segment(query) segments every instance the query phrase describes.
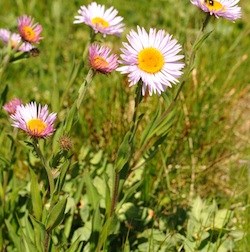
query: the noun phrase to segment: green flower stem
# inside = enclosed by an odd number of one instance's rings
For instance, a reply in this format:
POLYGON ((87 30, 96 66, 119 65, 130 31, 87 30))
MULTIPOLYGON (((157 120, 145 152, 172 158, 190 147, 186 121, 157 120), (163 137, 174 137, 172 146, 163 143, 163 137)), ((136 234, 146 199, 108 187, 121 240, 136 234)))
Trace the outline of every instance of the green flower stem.
MULTIPOLYGON (((90 69, 83 83, 82 83, 80 88, 78 92, 78 98, 76 102, 77 109, 79 109, 80 106, 84 96, 85 95, 87 86, 90 84, 95 74, 95 71, 92 69, 90 69)), ((88 52, 90 44, 94 42, 95 41, 96 33, 95 33, 92 28, 90 31, 90 38, 85 47, 83 54, 83 60, 85 63, 88 52)))
POLYGON ((19 47, 21 46, 22 42, 22 41, 13 49, 11 49, 11 45, 9 43, 8 48, 9 49, 7 54, 5 56, 2 62, 0 69, 0 82, 2 79, 3 73, 4 73, 8 66, 10 62, 13 55, 17 52, 19 47))
POLYGON ((114 180, 112 194, 110 211, 107 211, 107 218, 103 226, 102 231, 99 237, 98 243, 96 249, 97 252, 102 251, 103 244, 104 244, 107 238, 110 233, 111 224, 114 219, 114 215, 116 207, 117 202, 119 198, 119 196, 127 177, 130 170, 130 168, 129 164, 131 160, 134 145, 133 142, 138 126, 138 109, 139 105, 142 100, 142 86, 141 82, 139 82, 136 89, 135 105, 133 117, 130 128, 124 139, 125 139, 127 135, 129 135, 128 142, 130 146, 130 152, 127 159, 125 163, 120 171, 115 170, 114 180))
POLYGON ((130 162, 133 151, 134 146, 133 142, 138 126, 138 107, 142 100, 142 85, 141 81, 140 81, 137 86, 136 91, 135 104, 133 116, 131 126, 129 130, 130 134, 131 132, 128 142, 130 146, 131 152, 127 162, 124 166, 122 170, 119 172, 115 171, 115 176, 113 190, 111 208, 110 215, 111 217, 114 213, 115 209, 118 198, 126 179, 129 172, 129 162, 130 162))
POLYGON ((90 29, 90 38, 85 47, 83 54, 83 58, 84 62, 87 56, 90 44, 94 42, 96 37, 96 34, 93 29, 90 29))
POLYGON ((50 231, 46 231, 45 235, 44 246, 44 252, 48 252, 49 250, 50 236, 50 231))
POLYGON ((134 112, 132 120, 132 125, 130 131, 132 133, 129 141, 131 142, 129 143, 132 143, 137 129, 138 124, 137 119, 138 121, 138 109, 139 105, 141 102, 143 97, 142 94, 142 84, 141 79, 137 86, 136 90, 136 94, 135 103, 134 112))
POLYGON ((202 26, 199 31, 194 43, 192 47, 189 59, 188 67, 187 68, 188 72, 188 76, 190 72, 193 68, 193 66, 197 49, 198 43, 199 45, 200 40, 203 35, 204 31, 208 24, 211 18, 211 15, 208 13, 207 13, 205 18, 202 24, 202 26))
MULTIPOLYGON (((84 50, 82 54, 82 58, 79 64, 79 66, 75 67, 77 68, 72 70, 79 72, 79 69, 83 62, 85 67, 86 64, 85 64, 87 60, 86 59, 88 52, 90 44, 95 40, 95 36, 96 34, 94 32, 90 31, 90 37, 89 42, 88 40, 85 46, 84 50)), ((69 80, 67 85, 63 93, 61 100, 61 107, 63 102, 64 101, 67 94, 69 90, 69 89, 76 78, 77 77, 77 73, 74 77, 69 80)))
POLYGON ((88 87, 92 81, 94 76, 96 72, 94 70, 90 69, 89 70, 85 79, 81 85, 78 91, 78 96, 77 98, 71 107, 70 111, 69 111, 67 116, 65 120, 64 131, 66 132, 70 132, 71 128, 75 121, 75 117, 77 110, 79 110, 80 107, 84 97, 86 93, 86 91, 88 87))
POLYGON ((52 172, 46 161, 44 156, 41 151, 39 145, 37 138, 33 139, 33 145, 35 149, 36 153, 40 159, 46 171, 49 183, 50 191, 50 195, 51 203, 50 208, 54 207, 53 206, 53 202, 52 201, 55 187, 54 180, 52 173, 52 172))
POLYGON ((111 204, 110 217, 112 217, 115 211, 116 204, 118 199, 119 181, 119 172, 115 171, 115 176, 113 188, 113 192, 112 197, 111 204))
POLYGON ((188 64, 184 73, 183 79, 179 85, 178 89, 171 103, 165 112, 164 112, 161 117, 163 121, 165 117, 166 117, 173 108, 174 107, 178 97, 190 74, 194 66, 194 63, 197 50, 197 47, 203 35, 203 33, 211 18, 211 15, 208 13, 206 16, 201 28, 193 44, 190 54, 188 64))
POLYGON ((95 74, 95 71, 91 69, 90 69, 83 83, 82 83, 78 92, 78 97, 76 101, 76 105, 77 109, 79 109, 85 94, 88 86, 89 86, 92 81, 93 78, 95 74))

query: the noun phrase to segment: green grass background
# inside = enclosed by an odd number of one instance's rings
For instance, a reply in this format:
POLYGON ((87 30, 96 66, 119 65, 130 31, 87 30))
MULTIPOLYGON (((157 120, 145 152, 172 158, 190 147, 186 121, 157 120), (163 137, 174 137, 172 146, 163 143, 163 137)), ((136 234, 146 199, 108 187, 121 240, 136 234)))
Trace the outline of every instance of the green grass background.
MULTIPOLYGON (((240 1, 243 11, 243 17, 235 23, 222 19, 212 20, 206 29, 214 31, 198 52, 195 63, 195 67, 179 98, 175 120, 175 126, 155 158, 146 164, 144 198, 146 202, 162 212, 171 213, 176 205, 186 205, 189 197, 191 184, 194 182, 194 194, 207 198, 216 198, 221 206, 233 210, 235 214, 235 221, 239 227, 248 230, 250 221, 249 199, 250 147, 249 143, 250 129, 249 121, 250 81, 249 67, 250 63, 250 5, 248 1, 240 1), (195 168, 195 181, 192 180, 192 167, 195 168)), ((39 45, 40 55, 17 64, 10 65, 0 86, 0 91, 7 83, 9 87, 8 98, 19 97, 25 102, 33 100, 44 104, 48 103, 52 111, 58 112, 58 125, 63 121, 81 83, 86 74, 81 59, 89 34, 89 28, 83 24, 73 25, 73 20, 80 6, 90 3, 90 1, 66 1, 60 0, 44 1, 0 0, 0 28, 16 29, 16 18, 23 14, 32 15, 43 27, 43 39, 39 45), (74 66, 79 67, 79 75, 74 79, 71 74, 74 66)), ((125 78, 121 77, 118 72, 108 76, 97 76, 88 91, 80 112, 81 117, 72 131, 75 152, 78 152, 82 145, 88 146, 94 153, 102 149, 110 162, 114 161, 116 152, 131 119, 131 107, 133 103, 134 89, 128 87, 125 78)), ((114 6, 124 18, 126 29, 121 38, 107 37, 104 41, 102 37, 97 38, 112 46, 117 53, 126 34, 131 28, 135 29, 137 25, 147 28, 153 27, 164 29, 171 33, 182 45, 187 56, 205 15, 188 1, 181 0, 121 1, 98 1, 107 6, 114 6)), ((163 99, 156 96, 146 98, 141 109, 147 113, 141 127, 145 126, 156 111, 157 104, 162 104, 163 99)), ((247 251, 250 238, 249 233, 238 245, 238 251, 247 251)), ((4 149, 4 139, 1 139, 0 147, 4 149)), ((7 131, 11 132, 12 128, 5 125, 7 131)))

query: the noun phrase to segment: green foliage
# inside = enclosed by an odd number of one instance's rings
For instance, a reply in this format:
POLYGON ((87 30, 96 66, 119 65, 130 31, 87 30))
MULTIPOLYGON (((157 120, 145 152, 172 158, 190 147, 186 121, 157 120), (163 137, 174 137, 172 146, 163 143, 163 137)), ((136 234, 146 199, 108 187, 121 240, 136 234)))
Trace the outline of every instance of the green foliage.
POLYGON ((32 100, 42 104, 49 104, 51 111, 57 112, 57 121, 55 134, 49 138, 37 141, 11 127, 9 117, 2 108, 0 115, 0 251, 75 251, 149 252, 154 251, 220 251, 248 251, 250 238, 249 181, 249 77, 249 15, 250 11, 248 3, 240 1, 243 11, 243 18, 235 23, 220 19, 211 19, 203 35, 198 36, 205 15, 187 1, 179 0, 125 1, 100 1, 100 3, 117 8, 126 25, 126 30, 121 38, 96 36, 97 42, 109 44, 117 54, 127 32, 138 25, 148 28, 153 27, 165 29, 183 45, 187 70, 181 82, 160 96, 141 97, 137 90, 128 87, 126 79, 117 74, 87 76, 89 68, 86 55, 89 36, 88 26, 72 24, 79 6, 87 3, 56 0, 51 3, 33 0, 27 4, 23 1, 8 0, 0 4, 0 28, 5 27, 14 30, 16 25, 16 17, 26 13, 43 25, 43 39, 38 46, 40 52, 38 56, 28 53, 12 54, 11 46, 0 45, 0 67, 4 62, 4 56, 9 53, 10 58, 0 75, 0 107, 14 97, 20 97, 26 103, 32 100), (74 143, 69 148, 63 149, 60 142, 62 136, 67 136, 74 143))

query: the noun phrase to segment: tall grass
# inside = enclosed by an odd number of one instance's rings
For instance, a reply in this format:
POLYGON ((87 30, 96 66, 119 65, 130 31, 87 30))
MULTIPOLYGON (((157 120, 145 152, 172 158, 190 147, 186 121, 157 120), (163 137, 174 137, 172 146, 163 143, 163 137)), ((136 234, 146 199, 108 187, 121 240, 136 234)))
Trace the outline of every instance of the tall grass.
MULTIPOLYGON (((141 148, 140 139, 144 130, 158 112, 165 110, 174 93, 178 90, 178 85, 169 90, 162 96, 146 97, 140 105, 140 113, 145 113, 137 132, 136 151, 131 163, 133 171, 125 186, 126 198, 117 215, 119 221, 104 249, 108 247, 113 251, 192 251, 192 246, 188 250, 189 232, 192 232, 192 218, 196 218, 195 208, 200 209, 205 219, 204 230, 196 231, 201 233, 210 227, 210 215, 216 217, 220 208, 228 210, 222 218, 225 222, 218 227, 218 232, 209 237, 222 243, 228 230, 237 232, 233 237, 234 251, 247 251, 250 242, 249 225, 250 214, 249 205, 249 81, 250 7, 248 1, 240 1, 243 11, 243 18, 235 23, 220 19, 212 19, 206 30, 213 31, 196 54, 195 65, 176 102, 169 132, 157 151, 151 158, 147 158, 154 150, 141 148), (152 242, 143 243, 147 239, 152 242)), ((66 251, 66 247, 72 251, 88 251, 85 245, 89 243, 88 249, 99 241, 95 233, 87 234, 104 214, 102 189, 106 177, 112 173, 112 167, 117 157, 117 151, 130 125, 133 113, 135 88, 129 88, 126 79, 117 72, 109 76, 98 75, 88 89, 78 114, 78 119, 74 124, 69 134, 73 143, 71 162, 62 193, 68 196, 68 200, 64 222, 54 232, 53 242, 62 248, 54 251, 66 251), (83 205, 87 202, 100 209, 100 213, 83 205), (90 194, 98 199, 85 200, 90 194), (74 250, 73 242, 79 242, 74 250)), ((10 0, 0 2, 0 27, 15 28, 17 16, 24 14, 32 15, 43 27, 43 39, 39 46, 40 56, 10 64, 6 70, 0 84, 0 94, 8 85, 7 100, 17 96, 25 102, 34 101, 44 104, 49 104, 51 110, 58 112, 57 125, 59 129, 49 144, 41 147, 49 160, 58 150, 58 140, 62 132, 62 126, 74 102, 79 88, 86 75, 86 63, 81 59, 89 37, 89 28, 84 25, 73 25, 73 18, 80 6, 91 2, 54 0, 50 1, 35 1, 10 0)), ((3 110, 0 111, 0 160, 2 191, 2 207, 0 229, 3 236, 1 240, 2 251, 18 251, 16 236, 22 237, 22 232, 28 233, 38 229, 32 218, 29 182, 30 178, 29 166, 38 171, 41 165, 39 160, 25 144, 25 137, 13 130, 3 110), (23 232, 21 227, 27 228, 23 232)), ((104 39, 98 35, 97 40, 110 45, 118 53, 128 31, 138 25, 148 28, 153 27, 165 29, 183 45, 185 55, 187 59, 205 15, 187 1, 180 0, 118 1, 98 1, 107 6, 114 6, 124 18, 126 30, 120 39, 111 37, 104 39)), ((199 245, 197 251, 217 251, 216 248, 199 245)), ((41 192, 46 191, 40 182, 41 192)), ((47 177, 42 172, 41 177, 47 177)))

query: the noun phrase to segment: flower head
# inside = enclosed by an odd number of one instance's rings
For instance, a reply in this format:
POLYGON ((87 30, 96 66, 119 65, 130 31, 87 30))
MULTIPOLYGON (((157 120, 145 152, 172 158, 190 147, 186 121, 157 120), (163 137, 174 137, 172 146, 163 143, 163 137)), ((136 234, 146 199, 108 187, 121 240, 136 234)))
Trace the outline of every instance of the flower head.
POLYGON ((18 51, 28 52, 29 51, 34 48, 30 43, 26 42, 22 42, 21 36, 19 34, 15 33, 11 33, 9 30, 5 29, 0 29, 0 39, 5 45, 9 45, 10 43, 11 48, 15 49, 18 51))
POLYGON ((178 61, 185 56, 177 54, 181 51, 181 45, 163 30, 158 30, 151 28, 148 34, 144 28, 137 27, 137 31, 131 30, 127 37, 128 43, 123 43, 124 48, 121 49, 122 53, 120 62, 123 66, 116 68, 123 74, 128 74, 128 80, 131 86, 135 85, 141 80, 143 84, 142 87, 142 94, 145 95, 148 91, 150 96, 155 93, 161 94, 167 88, 178 82, 178 78, 182 75, 182 70, 185 64, 178 61))
POLYGON ((12 126, 19 128, 28 133, 31 137, 40 138, 44 138, 53 134, 54 130, 54 122, 56 118, 56 113, 50 113, 49 115, 48 107, 47 105, 43 106, 39 105, 37 105, 35 101, 25 105, 21 105, 17 107, 15 114, 11 114, 11 120, 12 118, 13 122, 12 126))
POLYGON ((117 16, 118 12, 114 7, 110 7, 109 9, 105 10, 105 6, 103 5, 98 4, 95 2, 93 2, 87 6, 81 6, 78 12, 79 15, 75 17, 74 23, 84 23, 89 26, 93 28, 96 33, 102 33, 104 36, 108 34, 109 35, 114 35, 118 36, 122 33, 124 29, 124 25, 122 22, 123 18, 119 16, 117 16))
POLYGON ((234 21, 237 19, 241 18, 241 8, 237 5, 239 2, 239 0, 191 0, 191 3, 195 5, 201 9, 205 12, 210 13, 210 15, 214 15, 217 18, 222 17, 229 20, 234 21))
POLYGON ((24 15, 20 17, 19 17, 17 21, 18 23, 18 27, 19 33, 22 39, 27 42, 32 43, 39 43, 39 41, 43 38, 40 36, 42 31, 42 26, 39 24, 34 22, 33 18, 29 16, 24 15))
POLYGON ((108 47, 104 46, 100 46, 97 44, 91 44, 89 48, 89 61, 91 68, 98 72, 103 73, 105 74, 110 73, 117 68, 118 64, 118 58, 116 54, 111 54, 111 49, 108 47))
POLYGON ((10 115, 15 113, 18 106, 22 104, 22 101, 20 99, 16 98, 15 98, 11 100, 3 106, 3 108, 9 115, 10 113, 10 115))
POLYGON ((59 139, 59 144, 61 149, 64 150, 68 151, 68 150, 72 149, 73 144, 71 139, 70 136, 66 135, 62 135, 59 139))

